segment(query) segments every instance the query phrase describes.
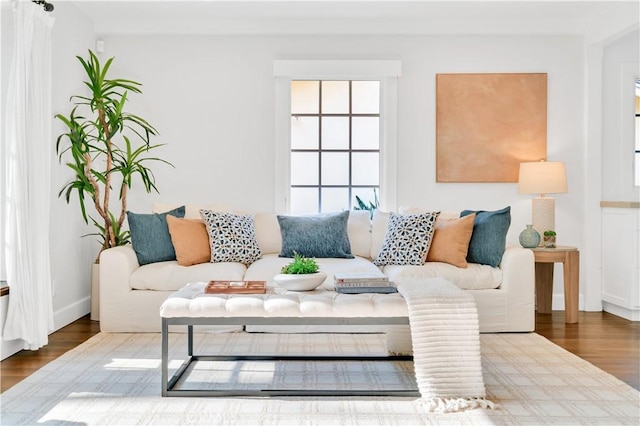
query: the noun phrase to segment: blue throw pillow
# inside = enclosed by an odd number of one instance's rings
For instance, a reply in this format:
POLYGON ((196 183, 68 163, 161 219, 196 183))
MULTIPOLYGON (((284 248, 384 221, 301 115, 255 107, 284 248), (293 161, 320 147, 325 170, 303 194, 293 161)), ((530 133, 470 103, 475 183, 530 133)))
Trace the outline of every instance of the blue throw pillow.
POLYGON ((132 245, 140 265, 164 261, 176 260, 176 256, 169 231, 166 216, 171 215, 179 218, 183 218, 185 214, 185 207, 181 206, 173 210, 164 213, 156 214, 139 214, 127 211, 127 215, 131 237, 132 245))
POLYGON ((489 265, 496 268, 500 263, 506 247, 506 236, 511 223, 510 208, 509 206, 500 210, 494 211, 477 211, 465 210, 461 212, 460 217, 466 216, 473 213, 476 213, 472 235, 469 243, 469 247, 467 255, 467 262, 481 264, 489 265))
POLYGON ((281 257, 294 257, 295 252, 305 257, 330 258, 353 258, 347 232, 347 226, 349 211, 344 211, 340 213, 311 216, 277 216, 282 236, 282 244, 281 257))

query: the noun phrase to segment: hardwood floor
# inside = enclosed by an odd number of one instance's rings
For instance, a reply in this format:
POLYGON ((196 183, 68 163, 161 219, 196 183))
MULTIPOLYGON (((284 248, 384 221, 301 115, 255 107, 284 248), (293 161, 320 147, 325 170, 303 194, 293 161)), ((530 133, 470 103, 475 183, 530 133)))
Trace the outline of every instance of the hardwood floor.
MULTIPOLYGON (((564 348, 624 381, 636 389, 640 390, 640 322, 632 322, 604 312, 580 312, 578 324, 564 324, 564 311, 555 311, 550 314, 536 314, 536 332, 564 348)), ((99 323, 91 320, 86 316, 65 327, 49 336, 49 345, 37 351, 22 351, 0 362, 0 393, 4 391, 25 378, 41 367, 99 332, 99 323)))
POLYGON ((91 337, 99 333, 99 322, 91 321, 88 315, 49 335, 49 344, 37 351, 21 351, 7 358, 0 363, 0 392, 3 392, 30 375, 46 364, 60 356, 69 350, 79 345, 87 340, 91 337))
POLYGON ((640 390, 640 322, 633 322, 605 312, 579 312, 578 324, 564 324, 564 311, 554 311, 550 314, 542 314, 536 313, 536 332, 558 345, 584 359, 603 370, 613 375, 636 389, 640 390))

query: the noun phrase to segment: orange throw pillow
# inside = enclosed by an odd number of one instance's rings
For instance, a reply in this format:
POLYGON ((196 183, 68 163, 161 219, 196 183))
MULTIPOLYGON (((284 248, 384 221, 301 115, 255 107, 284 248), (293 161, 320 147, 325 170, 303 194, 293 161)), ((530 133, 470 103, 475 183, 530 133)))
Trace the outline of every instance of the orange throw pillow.
POLYGON ((461 218, 445 220, 438 220, 435 225, 435 231, 430 249, 427 255, 426 262, 439 262, 448 263, 461 268, 467 268, 467 262, 466 258, 470 240, 472 235, 475 216, 475 213, 461 218))
POLYGON ((167 216, 167 222, 169 231, 176 255, 176 258, 179 265, 186 266, 209 262, 211 261, 211 252, 208 233, 205 225, 202 220, 192 219, 185 219, 167 216))

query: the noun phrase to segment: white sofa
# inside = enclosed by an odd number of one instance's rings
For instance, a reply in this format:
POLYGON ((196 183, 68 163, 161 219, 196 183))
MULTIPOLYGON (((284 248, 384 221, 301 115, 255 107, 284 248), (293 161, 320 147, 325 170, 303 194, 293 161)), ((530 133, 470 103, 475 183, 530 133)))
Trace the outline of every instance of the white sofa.
MULTIPOLYGON (((135 253, 130 245, 111 248, 102 253, 100 259, 100 329, 105 332, 160 332, 159 307, 170 294, 190 282, 207 282, 211 280, 264 280, 273 287, 272 277, 292 259, 279 257, 282 241, 276 213, 256 213, 254 217, 256 237, 263 256, 248 267, 238 262, 206 263, 182 267, 175 261, 160 262, 140 266, 135 253)), ((474 295, 477 303, 481 332, 526 332, 534 330, 534 260, 532 251, 518 247, 507 246, 499 266, 495 267, 470 263, 467 268, 460 268, 446 263, 428 262, 422 266, 405 266, 389 265, 381 268, 392 280, 400 280, 404 277, 443 277, 474 295)), ((352 211, 349 216, 347 229, 354 259, 317 258, 320 269, 327 274, 327 278, 318 291, 333 289, 333 273, 340 271, 364 272, 379 268, 371 262, 379 252, 384 236, 388 215, 376 214, 372 224, 367 211, 352 211)), ((185 218, 199 218, 199 206, 187 206, 185 218)), ((168 210, 173 206, 155 205, 153 211, 160 212, 168 210)), ((458 212, 443 212, 440 217, 458 217, 458 212)))

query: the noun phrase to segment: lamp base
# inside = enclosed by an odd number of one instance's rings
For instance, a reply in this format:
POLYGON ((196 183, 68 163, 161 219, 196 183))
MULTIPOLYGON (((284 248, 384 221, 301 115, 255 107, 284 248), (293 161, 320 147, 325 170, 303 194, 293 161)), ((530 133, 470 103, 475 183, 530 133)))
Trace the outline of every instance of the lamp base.
POLYGON ((551 230, 555 230, 555 199, 551 197, 534 197, 532 203, 532 220, 533 228, 540 234, 542 243, 544 231, 551 230))

